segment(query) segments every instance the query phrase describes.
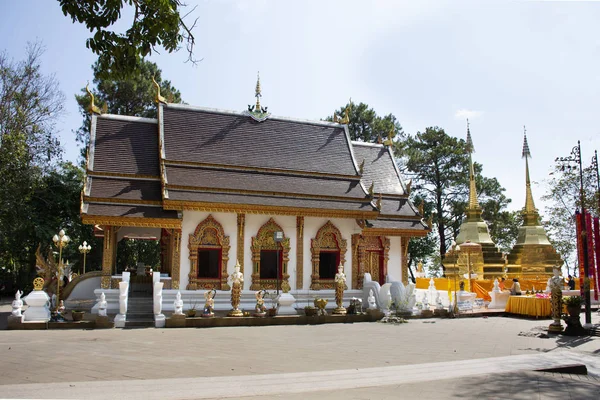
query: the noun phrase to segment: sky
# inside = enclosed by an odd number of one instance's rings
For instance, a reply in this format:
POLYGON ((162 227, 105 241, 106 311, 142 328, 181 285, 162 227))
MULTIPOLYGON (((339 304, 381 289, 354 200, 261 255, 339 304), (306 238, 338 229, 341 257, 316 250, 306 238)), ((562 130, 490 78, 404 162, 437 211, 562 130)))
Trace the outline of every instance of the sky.
MULTIPOLYGON (((600 148, 598 117, 600 85, 600 2, 592 1, 403 1, 279 1, 271 0, 205 1, 185 0, 191 6, 198 5, 187 20, 197 19, 195 56, 203 60, 196 65, 186 62, 186 50, 170 54, 163 51, 150 57, 182 95, 183 100, 191 105, 242 111, 253 103, 257 72, 261 71, 262 103, 275 115, 320 120, 349 101, 368 103, 379 115, 394 114, 409 135, 431 126, 441 126, 451 136, 465 138, 467 117, 475 147, 474 160, 482 164, 484 176, 497 178, 512 200, 509 210, 521 209, 525 202, 525 163, 521 158, 524 124, 531 153, 530 172, 535 203, 543 213, 542 196, 556 157, 569 155, 580 139, 584 165, 589 165, 595 149, 600 148)), ((62 14, 58 1, 48 0, 0 1, 0 48, 16 60, 24 58, 27 41, 41 40, 47 49, 42 59, 43 72, 55 75, 66 98, 66 111, 57 124, 66 160, 76 161, 79 154, 73 131, 83 122, 73 96, 93 78, 91 67, 96 58, 85 46, 89 31, 62 14)), ((131 13, 125 10, 121 27, 131 20, 131 13)))

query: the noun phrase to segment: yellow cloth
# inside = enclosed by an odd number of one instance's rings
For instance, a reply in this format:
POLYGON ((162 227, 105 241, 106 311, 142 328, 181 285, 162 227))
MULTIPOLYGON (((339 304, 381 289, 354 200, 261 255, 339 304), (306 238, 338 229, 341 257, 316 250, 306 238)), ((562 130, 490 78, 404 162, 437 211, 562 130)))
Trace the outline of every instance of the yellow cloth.
POLYGON ((549 298, 540 298, 524 296, 510 296, 506 306, 505 311, 511 313, 531 316, 540 317, 546 317, 551 316, 551 303, 549 298))

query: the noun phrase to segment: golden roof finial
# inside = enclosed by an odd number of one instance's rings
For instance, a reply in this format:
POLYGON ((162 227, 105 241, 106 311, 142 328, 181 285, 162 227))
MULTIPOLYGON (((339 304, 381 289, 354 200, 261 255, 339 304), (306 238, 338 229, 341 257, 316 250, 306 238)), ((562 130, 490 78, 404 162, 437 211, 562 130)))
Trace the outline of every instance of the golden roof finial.
POLYGON ((369 197, 372 199, 374 196, 374 182, 372 182, 368 190, 369 197))
POLYGON ((89 81, 86 85, 86 88, 85 88, 90 98, 90 104, 88 108, 88 112, 90 112, 92 114, 101 114, 101 112, 100 108, 95 105, 94 102, 94 96, 90 90, 89 89, 89 81))
POLYGON ((344 117, 338 122, 341 124, 348 124, 349 122, 349 106, 347 106, 344 112, 344 117))
POLYGON ((359 175, 363 176, 364 169, 365 159, 363 159, 359 167, 359 175))
POLYGON ((153 74, 152 80, 154 85, 156 89, 155 101, 157 104, 162 103, 167 103, 165 98, 160 94, 160 85, 156 82, 155 77, 153 74))
POLYGON ((395 128, 395 126, 392 126, 391 130, 388 133, 388 137, 383 143, 384 146, 392 146, 393 144, 393 139, 396 135, 395 128))
POLYGON ((539 215, 536 210, 533 198, 531 187, 529 169, 528 164, 528 160, 531 156, 530 150, 528 144, 526 134, 526 129, 524 125, 524 140, 523 147, 522 156, 526 161, 526 198, 524 210, 524 221, 525 225, 539 225, 539 215))
POLYGON ((260 99, 260 97, 262 97, 261 91, 260 80, 259 72, 257 72, 257 81, 255 89, 256 104, 255 108, 255 112, 261 112, 260 99))
POLYGON ((335 123, 339 123, 338 116, 337 117, 337 112, 334 112, 333 117, 333 122, 335 123))
POLYGON ((421 200, 421 201, 418 206, 418 210, 420 215, 423 217, 424 215, 424 200, 421 200))
POLYGON ((382 195, 380 192, 376 203, 376 208, 379 210, 381 210, 382 196, 382 195))

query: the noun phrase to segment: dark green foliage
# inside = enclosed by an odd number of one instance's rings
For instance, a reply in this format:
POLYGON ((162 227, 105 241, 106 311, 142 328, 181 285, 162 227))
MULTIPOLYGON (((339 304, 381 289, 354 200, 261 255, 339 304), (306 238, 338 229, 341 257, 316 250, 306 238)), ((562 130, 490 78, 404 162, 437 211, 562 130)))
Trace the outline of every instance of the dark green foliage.
POLYGON ((185 42, 188 53, 188 60, 194 62, 193 54, 195 39, 191 32, 195 26, 196 20, 189 28, 183 21, 185 17, 181 14, 186 5, 179 0, 58 0, 65 16, 69 16, 74 21, 85 25, 93 35, 86 42, 86 47, 98 56, 98 63, 103 77, 120 78, 140 74, 143 59, 156 51, 156 47, 160 46, 170 53, 178 50, 181 44, 185 42), (119 33, 112 29, 113 25, 121 19, 123 11, 130 7, 133 12, 133 20, 130 27, 124 33, 119 33))

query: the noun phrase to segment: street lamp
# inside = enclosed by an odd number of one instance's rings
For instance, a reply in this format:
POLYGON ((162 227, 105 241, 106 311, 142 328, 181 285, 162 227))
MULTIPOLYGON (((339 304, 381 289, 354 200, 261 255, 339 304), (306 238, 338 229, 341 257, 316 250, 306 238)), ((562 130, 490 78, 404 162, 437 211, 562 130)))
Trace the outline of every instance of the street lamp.
POLYGON ((56 302, 56 311, 58 311, 60 300, 60 288, 62 269, 62 249, 69 243, 70 239, 65 233, 64 230, 61 229, 58 234, 59 235, 54 235, 53 240, 54 244, 59 250, 59 261, 56 275, 57 279, 56 302))
POLYGON ((88 242, 84 241, 82 245, 79 246, 79 250, 81 254, 82 253, 84 257, 83 264, 83 274, 85 274, 86 257, 87 253, 89 253, 91 249, 91 246, 86 243, 88 242))
POLYGON ((584 273, 584 288, 585 310, 585 316, 586 324, 591 324, 591 302, 589 285, 586 287, 585 278, 589 279, 588 247, 587 244, 587 233, 585 217, 585 198, 583 182, 583 170, 582 166, 580 141, 579 140, 577 146, 573 147, 571 154, 567 157, 557 157, 554 161, 564 163, 562 168, 577 168, 569 165, 571 162, 579 165, 580 185, 581 225, 581 233, 580 240, 582 247, 584 273))
POLYGON ((277 296, 279 296, 279 277, 280 265, 279 250, 280 244, 283 240, 283 232, 279 231, 275 231, 277 232, 274 232, 274 240, 276 244, 276 266, 277 264, 276 273, 276 282, 277 296))
POLYGON ((454 304, 453 311, 454 315, 458 315, 457 295, 457 291, 456 289, 457 283, 456 281, 458 273, 457 266, 458 253, 460 252, 460 247, 456 242, 455 240, 452 240, 451 245, 451 250, 454 255, 454 304))

